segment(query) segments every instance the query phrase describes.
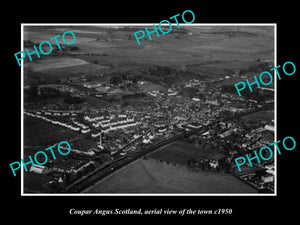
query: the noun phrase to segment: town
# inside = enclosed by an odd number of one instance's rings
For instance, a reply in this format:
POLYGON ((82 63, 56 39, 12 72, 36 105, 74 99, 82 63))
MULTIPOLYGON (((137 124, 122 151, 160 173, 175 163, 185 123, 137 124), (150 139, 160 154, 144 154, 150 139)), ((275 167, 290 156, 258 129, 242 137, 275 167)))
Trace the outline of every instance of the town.
MULTIPOLYGON (((223 79, 230 79, 228 76, 216 79, 201 80, 193 78, 182 83, 164 89, 148 80, 134 80, 135 76, 126 76, 120 75, 116 83, 113 76, 109 82, 87 81, 86 77, 82 76, 76 80, 63 80, 56 84, 51 84, 25 87, 25 97, 29 99, 36 98, 40 101, 24 105, 24 116, 32 118, 69 130, 72 134, 68 140, 73 149, 67 158, 59 157, 54 161, 49 161, 46 165, 30 168, 31 172, 39 174, 48 174, 51 178, 45 185, 56 191, 61 191, 84 175, 113 161, 134 153, 183 133, 195 130, 193 134, 187 137, 181 138, 181 141, 197 146, 205 146, 212 149, 218 148, 216 157, 204 156, 200 158, 190 158, 185 165, 193 171, 209 171, 214 173, 233 174, 240 179, 262 191, 273 191, 274 179, 274 164, 273 160, 246 169, 238 174, 233 159, 245 153, 252 154, 252 150, 271 142, 274 138, 274 119, 261 120, 257 123, 248 123, 241 119, 249 114, 255 114, 273 109, 273 99, 264 96, 272 96, 273 90, 265 89, 259 90, 253 99, 237 97, 233 90, 229 91, 220 84, 223 79), (99 107, 90 105, 86 102, 82 102, 83 96, 92 96, 96 98, 108 98, 115 103, 99 107), (47 99, 52 97, 63 96, 67 104, 42 104, 41 98, 47 99)), ((154 68, 158 70, 167 68, 154 68)))

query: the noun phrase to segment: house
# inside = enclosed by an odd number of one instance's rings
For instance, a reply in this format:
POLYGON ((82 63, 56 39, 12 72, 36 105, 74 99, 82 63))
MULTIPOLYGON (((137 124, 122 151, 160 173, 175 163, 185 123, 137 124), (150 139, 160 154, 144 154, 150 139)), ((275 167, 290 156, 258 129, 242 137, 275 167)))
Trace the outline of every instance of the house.
POLYGON ((193 98, 192 99, 192 100, 197 102, 201 100, 200 99, 195 97, 193 98))
POLYGON ((81 132, 85 134, 86 133, 90 132, 90 129, 83 130, 82 128, 81 132))
POLYGON ((254 182, 257 186, 259 189, 263 189, 265 185, 265 182, 263 180, 259 179, 260 180, 257 180, 254 182))
POLYGON ((189 126, 187 127, 197 129, 203 126, 201 125, 203 124, 201 124, 197 122, 193 122, 187 125, 189 126))
POLYGON ((39 174, 43 174, 45 169, 45 166, 39 165, 35 165, 35 167, 31 166, 30 171, 30 172, 34 172, 39 174))
POLYGON ((218 135, 219 137, 224 138, 230 136, 233 132, 233 130, 227 130, 223 132, 222 132, 219 134, 218 135))
POLYGON ((217 160, 212 159, 212 161, 211 159, 209 163, 210 167, 215 168, 219 165, 218 164, 217 160))
POLYGON ((265 125, 264 129, 269 131, 274 132, 275 130, 274 126, 269 125, 265 125))
POLYGON ((268 164, 264 166, 266 167, 265 168, 269 170, 275 169, 274 168, 274 164, 268 164))
POLYGON ((269 174, 264 175, 261 177, 262 181, 264 181, 266 183, 270 182, 274 182, 274 176, 272 174, 268 173, 269 174))

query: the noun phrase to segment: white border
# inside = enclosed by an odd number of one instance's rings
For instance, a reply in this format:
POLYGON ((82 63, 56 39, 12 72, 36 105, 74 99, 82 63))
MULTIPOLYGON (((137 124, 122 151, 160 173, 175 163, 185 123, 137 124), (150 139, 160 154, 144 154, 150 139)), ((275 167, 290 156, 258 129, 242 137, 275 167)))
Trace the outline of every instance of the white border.
MULTIPOLYGON (((274 193, 238 193, 234 194, 230 193, 226 194, 226 193, 184 193, 131 193, 95 193, 91 194, 87 193, 68 193, 64 194, 60 193, 24 193, 24 189, 23 184, 24 172, 21 168, 21 196, 277 196, 277 152, 274 150, 276 152, 274 161, 275 165, 275 171, 274 193)), ((21 51, 25 50, 24 49, 23 37, 24 35, 24 26, 113 26, 111 27, 120 26, 154 26, 150 23, 21 23, 21 51)), ((274 26, 274 66, 277 67, 277 23, 207 23, 203 24, 199 23, 194 23, 190 24, 180 24, 180 26, 274 26)), ((23 59, 21 62, 21 159, 24 153, 23 148, 24 145, 23 134, 24 123, 23 118, 23 102, 24 68, 23 59)), ((275 77, 274 92, 275 99, 274 104, 275 135, 274 136, 275 141, 277 141, 277 76, 273 76, 275 77)), ((172 26, 178 25, 175 23, 171 23, 172 26)))

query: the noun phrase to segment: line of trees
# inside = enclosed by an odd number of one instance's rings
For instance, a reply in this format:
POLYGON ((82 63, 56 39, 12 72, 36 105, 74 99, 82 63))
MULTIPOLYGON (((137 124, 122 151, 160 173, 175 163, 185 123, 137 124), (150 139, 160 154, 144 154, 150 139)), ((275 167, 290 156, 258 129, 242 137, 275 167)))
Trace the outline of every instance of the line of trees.
POLYGON ((231 173, 231 165, 225 157, 221 158, 217 160, 212 159, 202 156, 202 157, 198 159, 190 158, 187 162, 187 166, 189 169, 196 170, 209 171, 216 172, 231 173), (214 167, 210 165, 210 162, 214 162, 212 161, 217 161, 217 165, 214 169, 214 167))
POLYGON ((195 72, 186 70, 182 70, 166 66, 154 65, 142 70, 133 70, 121 72, 116 72, 111 74, 112 76, 110 80, 110 83, 116 85, 120 84, 126 81, 130 81, 134 84, 136 84, 138 80, 145 80, 154 83, 166 86, 170 86, 175 83, 179 81, 180 79, 199 78, 204 78, 205 76, 195 72))
POLYGON ((26 90, 25 89, 24 94, 26 101, 33 102, 49 99, 54 98, 59 98, 59 97, 63 98, 64 103, 71 104, 79 104, 85 101, 79 97, 73 96, 69 93, 61 93, 58 89, 50 87, 45 87, 39 88, 35 85, 31 85, 28 90, 26 90))
MULTIPOLYGON (((248 99, 251 99, 259 101, 264 101, 267 99, 273 98, 274 97, 274 93, 272 92, 268 92, 260 93, 259 90, 261 89, 254 87, 252 92, 250 92, 250 89, 246 87, 243 91, 242 89, 242 96, 248 99)), ((221 91, 224 93, 236 94, 238 96, 237 90, 236 89, 234 85, 235 84, 230 84, 232 85, 224 85, 221 87, 221 91)))

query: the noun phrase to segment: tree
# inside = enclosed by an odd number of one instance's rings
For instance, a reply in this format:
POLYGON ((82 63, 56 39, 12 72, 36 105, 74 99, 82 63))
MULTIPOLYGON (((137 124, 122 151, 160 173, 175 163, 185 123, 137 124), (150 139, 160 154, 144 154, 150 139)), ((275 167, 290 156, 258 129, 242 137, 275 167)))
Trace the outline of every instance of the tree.
POLYGON ((190 158, 187 162, 187 167, 190 168, 191 168, 192 162, 191 164, 191 160, 190 158))
POLYGON ((109 161, 111 158, 109 153, 101 153, 99 157, 100 164, 101 163, 103 163, 109 161))
POLYGON ((120 83, 121 82, 121 78, 118 76, 112 76, 110 80, 110 83, 114 85, 116 85, 120 83))
POLYGON ((218 159, 218 164, 220 168, 220 170, 223 170, 225 166, 225 158, 222 158, 218 159))
POLYGON ((79 104, 85 101, 79 97, 74 97, 69 94, 66 94, 64 98, 64 103, 71 104, 79 104))
POLYGON ((34 101, 38 98, 38 89, 36 85, 31 85, 27 93, 28 93, 28 96, 29 100, 34 101))

